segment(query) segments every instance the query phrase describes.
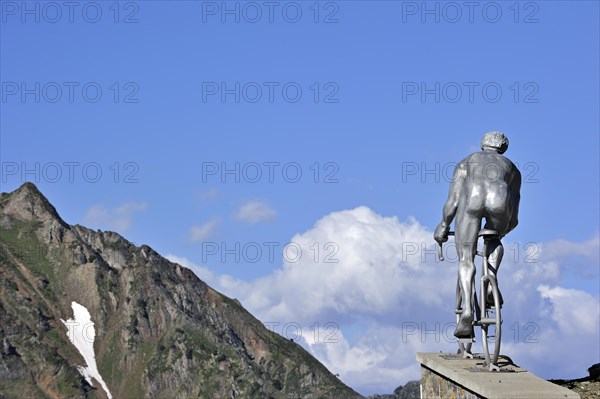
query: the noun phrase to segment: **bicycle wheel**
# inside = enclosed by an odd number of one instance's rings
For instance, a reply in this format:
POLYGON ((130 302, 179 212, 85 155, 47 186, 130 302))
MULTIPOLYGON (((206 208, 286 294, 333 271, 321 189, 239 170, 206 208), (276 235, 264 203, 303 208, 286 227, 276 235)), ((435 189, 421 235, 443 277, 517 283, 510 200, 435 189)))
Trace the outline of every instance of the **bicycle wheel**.
POLYGON ((486 275, 481 278, 481 284, 480 299, 481 303, 482 317, 479 322, 482 330, 482 342, 486 365, 492 370, 499 370, 497 363, 500 352, 501 338, 501 325, 502 321, 501 317, 500 298, 497 283, 494 277, 490 275, 486 275), (487 303, 487 292, 489 284, 492 287, 493 303, 487 303), (494 337, 493 350, 491 353, 489 342, 494 337), (492 325, 495 331, 492 334, 490 328, 492 325))

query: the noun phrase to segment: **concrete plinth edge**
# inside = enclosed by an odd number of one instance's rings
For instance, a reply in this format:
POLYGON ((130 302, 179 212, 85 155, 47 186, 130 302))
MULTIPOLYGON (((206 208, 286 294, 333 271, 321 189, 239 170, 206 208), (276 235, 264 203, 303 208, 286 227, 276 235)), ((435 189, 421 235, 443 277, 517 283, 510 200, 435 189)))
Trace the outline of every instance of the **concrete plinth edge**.
POLYGON ((499 361, 500 371, 490 371, 483 366, 484 358, 476 356, 472 359, 464 359, 460 356, 448 353, 428 353, 420 352, 416 357, 421 366, 422 373, 421 388, 421 399, 444 398, 497 399, 581 399, 577 393, 549 382, 534 375, 506 360, 499 361))

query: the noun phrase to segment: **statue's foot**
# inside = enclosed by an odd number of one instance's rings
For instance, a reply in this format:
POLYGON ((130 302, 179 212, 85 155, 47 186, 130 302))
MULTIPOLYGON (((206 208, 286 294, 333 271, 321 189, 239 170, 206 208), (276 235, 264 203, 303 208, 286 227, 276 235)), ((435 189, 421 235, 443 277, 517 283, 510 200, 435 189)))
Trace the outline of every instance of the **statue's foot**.
MULTIPOLYGON (((494 303, 493 291, 491 285, 489 285, 488 288, 486 298, 487 303, 491 305, 495 304, 494 303)), ((502 308, 503 302, 503 298, 501 293, 499 289, 498 291, 499 295, 499 307, 502 308)))
POLYGON ((454 333, 455 337, 460 338, 470 338, 474 336, 473 323, 473 315, 465 315, 461 315, 461 316, 454 333))

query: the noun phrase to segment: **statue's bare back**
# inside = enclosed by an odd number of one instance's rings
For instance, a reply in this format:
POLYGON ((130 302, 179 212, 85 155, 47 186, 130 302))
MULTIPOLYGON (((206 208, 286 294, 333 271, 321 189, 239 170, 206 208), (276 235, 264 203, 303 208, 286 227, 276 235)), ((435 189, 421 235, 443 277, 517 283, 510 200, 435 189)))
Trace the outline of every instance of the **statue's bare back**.
MULTIPOLYGON (((462 181, 462 187, 459 194, 457 214, 466 213, 469 218, 486 219, 485 228, 497 231, 502 238, 518 224, 518 196, 521 177, 517 168, 509 159, 498 153, 484 150, 470 155, 458 164, 457 168, 461 169, 462 181)), ((475 233, 475 239, 478 231, 479 227, 475 233)))

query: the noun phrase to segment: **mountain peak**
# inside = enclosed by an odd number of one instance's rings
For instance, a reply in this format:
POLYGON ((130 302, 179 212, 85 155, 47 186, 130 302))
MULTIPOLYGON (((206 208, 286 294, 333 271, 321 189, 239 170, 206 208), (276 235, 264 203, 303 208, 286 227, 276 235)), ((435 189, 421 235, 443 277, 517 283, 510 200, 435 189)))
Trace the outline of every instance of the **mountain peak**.
POLYGON ((51 221, 55 220, 66 227, 67 225, 61 218, 54 207, 33 183, 26 182, 17 189, 9 193, 2 193, 0 200, 0 208, 3 212, 19 219, 31 221, 33 220, 46 221, 51 221))
POLYGON ((0 196, 0 343, 0 397, 106 397, 96 382, 117 398, 165 397, 170 398, 204 397, 209 398, 277 398, 290 397, 307 399, 319 397, 356 398, 362 397, 343 383, 300 345, 268 329, 238 302, 215 291, 202 281, 190 270, 171 262, 146 245, 136 247, 116 233, 90 230, 82 226, 67 226, 60 218, 54 208, 33 183, 25 183, 16 190, 0 196), (79 329, 75 340, 67 323, 84 322, 84 330, 79 329), (92 330, 93 345, 78 346, 82 339, 87 340, 92 330), (102 378, 90 378, 91 369, 102 378))
POLYGON ((34 194, 45 198, 34 183, 30 182, 25 182, 16 190, 14 191, 26 190, 34 194))

